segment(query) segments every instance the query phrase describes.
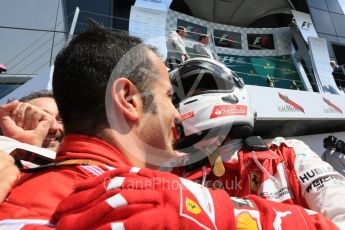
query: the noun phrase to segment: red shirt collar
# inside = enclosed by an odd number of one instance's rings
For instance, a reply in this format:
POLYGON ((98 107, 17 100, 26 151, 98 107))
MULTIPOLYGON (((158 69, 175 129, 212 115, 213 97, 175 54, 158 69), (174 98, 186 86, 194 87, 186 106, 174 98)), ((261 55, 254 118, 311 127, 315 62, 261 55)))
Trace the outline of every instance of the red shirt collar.
POLYGON ((86 136, 84 135, 71 134, 65 136, 59 148, 56 161, 62 161, 72 159, 87 159, 94 160, 112 167, 119 168, 123 167, 132 166, 121 152, 113 146, 95 137, 86 136))

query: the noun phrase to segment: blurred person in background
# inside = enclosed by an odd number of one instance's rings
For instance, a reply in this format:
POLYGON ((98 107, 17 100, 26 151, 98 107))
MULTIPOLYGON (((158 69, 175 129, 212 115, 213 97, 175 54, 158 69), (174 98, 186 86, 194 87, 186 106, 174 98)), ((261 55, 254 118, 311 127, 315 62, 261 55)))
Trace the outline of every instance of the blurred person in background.
POLYGON ((45 90, 34 92, 26 96, 19 99, 19 101, 13 101, 5 105, 2 105, 2 112, 0 112, 0 125, 3 135, 24 143, 35 145, 39 147, 47 148, 56 151, 63 135, 63 127, 62 123, 55 100, 51 91, 45 90))
POLYGON ((218 60, 217 56, 213 53, 209 47, 209 36, 205 34, 199 36, 199 43, 194 45, 193 47, 194 53, 196 57, 202 57, 209 58, 214 60, 218 60))
POLYGON ((173 69, 177 67, 177 65, 184 61, 189 59, 190 58, 186 51, 186 48, 182 38, 186 37, 187 33, 187 29, 183 26, 179 26, 175 31, 170 32, 167 39, 167 47, 168 51, 167 55, 166 64, 170 69, 173 69))
POLYGON ((333 69, 332 74, 336 83, 336 84, 341 90, 345 88, 345 70, 343 65, 338 65, 336 61, 332 60, 334 61, 330 61, 330 64, 332 68, 333 69))
MULTIPOLYGON (((30 94, 19 99, 19 101, 13 101, 0 106, 0 126, 3 135, 23 143, 30 144, 40 147, 47 148, 51 150, 56 151, 63 134, 63 128, 52 92, 47 90, 41 90, 30 94)), ((0 202, 2 202, 13 185, 19 176, 19 169, 14 163, 14 159, 12 156, 0 152, 0 202)), ((12 154, 19 159, 34 162, 39 162, 39 159, 34 159, 37 155, 22 149, 17 149, 12 154)))

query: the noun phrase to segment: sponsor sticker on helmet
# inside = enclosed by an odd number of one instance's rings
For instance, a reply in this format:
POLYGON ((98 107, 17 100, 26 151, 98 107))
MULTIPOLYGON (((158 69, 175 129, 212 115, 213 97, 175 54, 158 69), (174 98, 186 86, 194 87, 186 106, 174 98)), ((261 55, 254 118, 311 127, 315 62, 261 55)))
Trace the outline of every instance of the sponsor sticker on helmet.
POLYGON ((244 105, 217 105, 216 107, 215 105, 210 116, 210 120, 211 119, 228 116, 234 116, 247 115, 247 109, 248 107, 244 105))
POLYGON ((182 114, 181 115, 181 120, 183 121, 188 119, 194 117, 194 111, 192 111, 182 114))

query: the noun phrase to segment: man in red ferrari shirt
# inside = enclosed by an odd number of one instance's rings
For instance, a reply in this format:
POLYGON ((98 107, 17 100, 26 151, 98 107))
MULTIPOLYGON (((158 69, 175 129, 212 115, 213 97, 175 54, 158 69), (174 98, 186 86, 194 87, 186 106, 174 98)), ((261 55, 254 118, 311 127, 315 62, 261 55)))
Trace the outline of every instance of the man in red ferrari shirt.
POLYGON ((55 96, 64 125, 66 135, 62 142, 55 162, 35 169, 30 169, 22 175, 5 200, 1 205, 0 212, 0 220, 12 223, 21 223, 16 220, 30 219, 32 222, 47 223, 60 201, 71 194, 74 190, 77 183, 91 177, 98 176, 110 169, 134 165, 140 167, 156 167, 147 158, 154 158, 157 164, 178 154, 172 148, 172 128, 174 124, 174 120, 179 119, 179 114, 171 103, 172 89, 165 67, 153 48, 141 44, 140 40, 121 33, 115 33, 97 26, 91 28, 90 30, 78 36, 68 47, 64 49, 56 59, 53 84, 55 96), (113 97, 115 109, 109 112, 124 120, 113 123, 122 127, 114 129, 110 126, 107 118, 105 97, 109 79, 115 66, 128 51, 136 46, 136 51, 130 55, 114 84, 110 86, 115 88, 109 90, 109 97, 113 97), (117 115, 124 114, 124 118, 117 115), (148 156, 147 152, 153 153, 148 156))
POLYGON ((294 204, 322 213, 333 221, 340 227, 345 225, 345 202, 342 198, 345 194, 345 178, 324 161, 304 143, 298 140, 286 140, 280 137, 275 138, 268 147, 259 136, 250 136, 253 130, 254 122, 254 114, 249 93, 246 87, 237 75, 224 65, 209 59, 201 58, 195 58, 185 62, 170 73, 175 90, 175 101, 178 108, 181 113, 182 121, 179 129, 181 136, 176 146, 185 150, 194 152, 191 157, 200 160, 205 157, 205 153, 209 153, 209 163, 199 161, 193 165, 197 166, 200 162, 205 164, 198 167, 187 166, 182 174, 186 178, 202 183, 209 187, 221 188, 227 191, 230 196, 242 197, 247 195, 254 194, 273 201, 294 204))
MULTIPOLYGON (((55 151, 63 134, 63 128, 59 116, 58 110, 52 92, 47 90, 42 90, 40 91, 34 92, 16 101, 0 106, 0 127, 3 135, 24 143, 31 144, 41 147, 48 148, 55 151)), ((6 154, 0 153, 0 178, 0 204, 13 184, 19 177, 19 171, 14 162, 14 158, 6 154)), ((21 158, 28 160, 34 154, 25 154, 21 151, 21 158)), ((2 143, 0 146, 4 153, 8 153, 8 148, 2 143)))

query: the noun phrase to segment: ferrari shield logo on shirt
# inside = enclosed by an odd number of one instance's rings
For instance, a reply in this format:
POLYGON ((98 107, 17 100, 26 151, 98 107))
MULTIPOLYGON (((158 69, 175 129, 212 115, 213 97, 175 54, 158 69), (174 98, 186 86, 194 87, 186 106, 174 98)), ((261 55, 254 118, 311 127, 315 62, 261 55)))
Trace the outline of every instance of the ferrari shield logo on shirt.
POLYGON ((247 106, 243 105, 216 105, 218 106, 214 106, 210 116, 210 119, 219 118, 217 117, 234 116, 240 116, 247 115, 247 106))
POLYGON ((180 177, 181 184, 181 188, 180 193, 181 191, 180 208, 180 215, 189 219, 193 221, 199 225, 204 227, 204 229, 215 229, 215 210, 212 197, 210 193, 207 188, 191 181, 181 178, 180 177))
POLYGON ((195 202, 192 200, 188 198, 186 198, 186 209, 187 211, 192 213, 195 214, 199 214, 201 213, 201 209, 199 205, 195 202))
POLYGON ((250 186, 251 190, 256 191, 258 190, 260 183, 260 174, 257 172, 250 172, 249 174, 250 186))

